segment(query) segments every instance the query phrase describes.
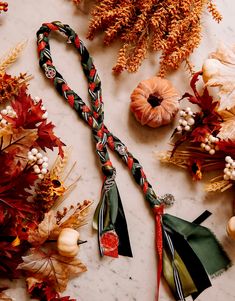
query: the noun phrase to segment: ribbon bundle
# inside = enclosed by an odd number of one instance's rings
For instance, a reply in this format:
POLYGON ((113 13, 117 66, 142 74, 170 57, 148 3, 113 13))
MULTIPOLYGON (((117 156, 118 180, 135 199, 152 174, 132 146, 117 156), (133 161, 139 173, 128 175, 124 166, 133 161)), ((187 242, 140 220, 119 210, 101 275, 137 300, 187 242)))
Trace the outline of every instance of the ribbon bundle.
POLYGON ((158 299, 159 283, 162 272, 177 300, 182 300, 190 294, 194 299, 206 288, 211 285, 207 274, 215 274, 229 267, 230 261, 216 240, 214 236, 208 229, 197 224, 188 222, 167 214, 163 214, 163 206, 173 202, 173 195, 167 194, 161 198, 156 195, 147 179, 142 167, 137 159, 129 152, 127 148, 117 137, 113 135, 103 123, 104 119, 103 105, 101 91, 101 82, 91 58, 83 43, 69 26, 58 22, 44 23, 37 33, 38 43, 38 50, 40 58, 40 66, 44 70, 46 77, 50 79, 58 91, 77 112, 80 117, 91 127, 93 136, 96 143, 96 151, 100 160, 104 177, 100 201, 96 209, 93 225, 98 231, 98 237, 100 254, 118 258, 118 254, 131 257, 132 254, 126 220, 121 200, 115 180, 116 172, 109 158, 108 148, 116 153, 123 160, 130 170, 135 180, 143 190, 145 198, 153 210, 156 222, 156 247, 158 259, 158 285, 157 297, 158 299), (60 73, 54 67, 51 56, 49 42, 49 35, 51 31, 59 31, 67 36, 69 43, 73 43, 81 56, 81 62, 84 73, 88 81, 88 90, 91 101, 91 109, 83 101, 67 84, 60 73))

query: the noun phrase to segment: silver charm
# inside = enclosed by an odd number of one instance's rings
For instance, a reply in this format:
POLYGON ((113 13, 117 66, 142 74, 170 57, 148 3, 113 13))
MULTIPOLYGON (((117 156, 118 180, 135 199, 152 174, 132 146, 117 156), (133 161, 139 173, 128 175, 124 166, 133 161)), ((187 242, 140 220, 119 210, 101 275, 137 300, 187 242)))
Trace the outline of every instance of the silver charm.
POLYGON ((116 149, 117 149, 118 152, 121 156, 125 156, 127 153, 127 148, 126 147, 122 145, 118 145, 116 149))
POLYGON ((47 78, 51 79, 55 78, 56 74, 56 70, 52 67, 47 67, 49 66, 45 67, 45 74, 47 78))
POLYGON ((175 201, 175 199, 173 195, 171 194, 166 194, 160 197, 157 197, 157 201, 158 201, 163 204, 167 207, 169 207, 173 205, 175 201))

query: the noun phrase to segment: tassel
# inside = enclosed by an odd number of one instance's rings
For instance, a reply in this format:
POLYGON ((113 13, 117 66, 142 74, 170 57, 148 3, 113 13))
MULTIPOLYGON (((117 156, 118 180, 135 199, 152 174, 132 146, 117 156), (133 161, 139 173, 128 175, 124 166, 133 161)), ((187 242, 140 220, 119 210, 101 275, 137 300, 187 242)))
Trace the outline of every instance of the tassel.
POLYGON ((157 273, 157 282, 156 301, 157 301, 159 297, 159 295, 160 281, 162 272, 163 252, 163 243, 162 230, 161 219, 163 214, 164 206, 162 205, 158 205, 160 206, 156 206, 153 208, 155 216, 155 239, 157 255, 158 262, 157 273))
POLYGON ((166 227, 171 230, 172 233, 177 233, 184 237, 187 242, 200 260, 205 268, 208 274, 212 276, 220 271, 225 270, 231 265, 231 262, 227 255, 221 246, 213 233, 207 228, 202 226, 195 223, 192 223, 168 214, 163 215, 163 222, 166 227))
POLYGON ((203 214, 192 223, 191 223, 168 214, 163 214, 163 207, 155 206, 154 211, 156 218, 156 239, 160 240, 156 244, 158 259, 158 269, 157 292, 156 300, 158 300, 159 290, 159 282, 162 271, 165 278, 174 295, 176 300, 184 301, 186 297, 190 296, 195 299, 207 288, 211 286, 208 274, 213 275, 228 268, 231 264, 230 260, 210 230, 198 224, 203 221, 210 215, 207 211, 203 214))
POLYGON ((120 255, 132 257, 132 253, 130 243, 128 231, 127 224, 121 200, 118 189, 113 177, 106 177, 102 189, 101 195, 101 199, 97 207, 94 215, 93 224, 93 228, 97 230, 98 234, 99 248, 101 256, 108 256, 116 258, 120 255))

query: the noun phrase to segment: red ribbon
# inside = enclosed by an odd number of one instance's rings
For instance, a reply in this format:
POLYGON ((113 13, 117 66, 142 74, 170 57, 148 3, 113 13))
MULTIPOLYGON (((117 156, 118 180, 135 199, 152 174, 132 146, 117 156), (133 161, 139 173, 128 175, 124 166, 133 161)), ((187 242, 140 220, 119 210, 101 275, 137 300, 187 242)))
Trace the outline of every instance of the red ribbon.
POLYGON ((157 205, 159 206, 155 206, 153 209, 155 216, 155 222, 156 220, 155 227, 155 239, 158 262, 157 265, 158 265, 157 270, 157 284, 156 301, 158 301, 159 296, 159 292, 160 282, 162 272, 163 260, 163 240, 162 229, 161 218, 163 214, 164 209, 164 205, 157 205))

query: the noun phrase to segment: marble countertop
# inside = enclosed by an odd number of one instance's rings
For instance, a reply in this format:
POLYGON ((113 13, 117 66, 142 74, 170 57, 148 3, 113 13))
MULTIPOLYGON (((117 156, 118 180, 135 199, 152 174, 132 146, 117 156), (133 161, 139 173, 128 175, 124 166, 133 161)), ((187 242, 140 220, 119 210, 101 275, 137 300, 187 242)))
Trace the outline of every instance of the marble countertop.
MULTIPOLYGON (((156 192, 161 195, 167 192, 175 195, 176 203, 168 212, 191 221, 206 209, 214 213, 205 223, 218 237, 233 261, 235 260, 235 243, 228 239, 225 228, 228 220, 232 213, 232 193, 212 195, 204 192, 203 183, 193 183, 188 175, 182 170, 161 165, 156 157, 156 152, 167 149, 169 141, 174 125, 158 129, 143 127, 135 120, 129 110, 129 95, 138 82, 154 75, 157 69, 157 55, 150 55, 136 74, 125 73, 117 78, 112 75, 111 68, 116 58, 119 45, 116 43, 109 48, 103 47, 100 37, 91 42, 85 39, 92 1, 84 0, 79 9, 68 0, 42 0, 38 1, 26 0, 9 0, 9 12, 0 16, 0 56, 19 41, 28 40, 28 45, 20 59, 8 70, 12 74, 27 72, 34 77, 30 85, 30 93, 43 99, 51 120, 57 125, 56 132, 67 145, 72 145, 71 161, 77 161, 74 177, 81 175, 78 185, 66 200, 66 205, 86 199, 94 200, 91 216, 99 199, 102 178, 94 148, 90 130, 63 101, 45 78, 39 69, 35 35, 42 23, 58 20, 71 26, 85 43, 93 58, 103 84, 103 98, 105 106, 105 122, 112 132, 123 140, 131 151, 141 162, 156 192)), ((154 221, 139 189, 121 162, 111 155, 117 170, 117 182, 127 217, 131 242, 134 255, 133 259, 122 257, 116 260, 109 258, 99 259, 96 234, 91 230, 91 222, 81 230, 81 237, 89 241, 81 247, 79 256, 88 268, 87 272, 70 281, 65 294, 82 301, 154 301, 156 285, 156 257, 154 245, 154 221)), ((191 58, 198 70, 208 53, 215 49, 219 40, 233 44, 235 39, 234 17, 235 3, 228 0, 218 1, 218 7, 224 18, 219 26, 208 13, 204 12, 202 42, 191 58)), ((87 84, 82 74, 79 60, 75 51, 59 39, 51 39, 51 46, 54 63, 68 82, 82 98, 87 98, 87 84)), ((235 276, 235 268, 233 267, 217 278, 212 280, 213 286, 205 291, 197 300, 230 301, 235 300, 234 280, 235 276)), ((182 93, 189 89, 189 75, 183 68, 169 77, 182 93)), ((11 282, 8 294, 18 301, 29 300, 25 292, 24 281, 11 282)), ((160 290, 160 301, 174 300, 163 281, 160 290)), ((6 282, 0 279, 0 286, 6 282)))

